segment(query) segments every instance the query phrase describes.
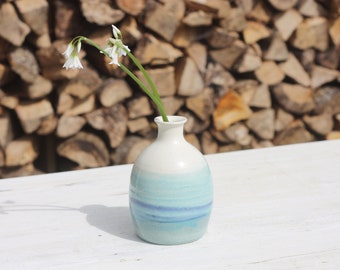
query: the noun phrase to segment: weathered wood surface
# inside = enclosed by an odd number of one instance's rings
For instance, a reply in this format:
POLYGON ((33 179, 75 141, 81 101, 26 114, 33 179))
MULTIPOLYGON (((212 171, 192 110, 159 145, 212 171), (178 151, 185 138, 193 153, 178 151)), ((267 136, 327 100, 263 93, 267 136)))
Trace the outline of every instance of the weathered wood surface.
MULTIPOLYGON (((84 70, 66 70, 61 67, 65 60, 63 54, 70 39, 79 34, 88 36, 103 47, 112 35, 111 24, 115 24, 121 29, 125 42, 146 68, 158 89, 168 113, 186 116, 188 120, 184 135, 199 149, 206 153, 230 151, 289 143, 336 138, 339 130, 340 78, 340 0, 260 0, 208 0, 133 0, 82 0, 78 2, 63 0, 18 0, 0 2, 0 178, 15 174, 45 171, 45 163, 55 165, 47 167, 63 171, 65 158, 58 154, 57 148, 71 138, 82 132, 98 137, 103 143, 110 158, 98 163, 111 165, 133 160, 145 144, 140 142, 153 140, 156 135, 152 119, 159 114, 155 107, 141 92, 138 86, 116 66, 109 64, 109 60, 92 48, 84 44, 80 56, 84 70), (12 142, 28 135, 39 141, 34 158, 29 165, 24 164, 22 168, 6 165, 6 147, 12 142), (120 113, 113 113, 113 108, 123 108, 120 113)), ((79 168, 86 166, 82 159, 72 159, 72 167, 79 168)), ((83 156, 85 152, 78 147, 70 148, 77 152, 67 156, 83 156)), ((126 66, 135 69, 127 57, 121 59, 126 66)), ((86 154, 92 161, 97 159, 95 152, 86 154)), ((140 72, 134 70, 139 78, 145 81, 140 72)))
POLYGON ((0 264, 3 269, 64 269, 179 269, 244 269, 249 270, 276 269, 281 270, 298 268, 304 270, 317 270, 336 269, 340 264, 340 186, 338 168, 340 160, 340 140, 336 140, 219 154, 206 156, 213 176, 215 198, 211 219, 207 233, 198 242, 177 246, 162 246, 149 244, 140 240, 135 234, 128 206, 128 190, 131 165, 126 165, 3 180, 0 183, 1 198, 0 203, 0 264))

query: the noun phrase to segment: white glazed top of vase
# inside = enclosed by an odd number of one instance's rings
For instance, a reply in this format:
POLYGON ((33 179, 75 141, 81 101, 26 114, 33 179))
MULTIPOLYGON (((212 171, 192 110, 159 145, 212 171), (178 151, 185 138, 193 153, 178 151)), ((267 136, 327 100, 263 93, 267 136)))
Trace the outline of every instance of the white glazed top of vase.
POLYGON ((186 124, 187 118, 180 116, 168 116, 169 122, 164 122, 160 116, 155 118, 155 122, 158 127, 158 137, 151 145, 144 149, 135 162, 135 166, 141 167, 145 170, 152 172, 157 172, 161 171, 165 173, 174 173, 180 170, 182 172, 188 172, 206 167, 207 165, 203 155, 196 148, 186 141, 183 135, 185 122, 186 124))

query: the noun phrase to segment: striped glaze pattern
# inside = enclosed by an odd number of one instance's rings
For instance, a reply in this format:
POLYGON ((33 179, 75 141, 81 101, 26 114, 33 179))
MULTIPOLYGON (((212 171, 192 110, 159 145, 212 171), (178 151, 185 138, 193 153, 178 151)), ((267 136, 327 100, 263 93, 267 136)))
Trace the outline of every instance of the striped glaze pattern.
POLYGON ((153 243, 170 245, 187 243, 199 239, 206 231, 212 207, 213 190, 210 171, 207 165, 194 171, 182 173, 158 173, 145 171, 135 165, 131 173, 130 192, 130 209, 137 233, 140 238, 153 243))

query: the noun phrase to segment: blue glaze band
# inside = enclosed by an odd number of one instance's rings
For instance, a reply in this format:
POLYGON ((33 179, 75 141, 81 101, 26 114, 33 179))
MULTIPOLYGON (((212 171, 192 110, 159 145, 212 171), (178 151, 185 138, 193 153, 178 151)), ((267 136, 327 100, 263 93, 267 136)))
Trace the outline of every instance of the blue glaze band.
POLYGON ((212 206, 212 198, 213 196, 211 176, 208 166, 192 172, 163 174, 144 171, 135 166, 131 174, 130 195, 130 208, 133 219, 138 235, 143 239, 150 242, 164 244, 177 244, 191 242, 200 238, 205 232, 208 224, 212 206))

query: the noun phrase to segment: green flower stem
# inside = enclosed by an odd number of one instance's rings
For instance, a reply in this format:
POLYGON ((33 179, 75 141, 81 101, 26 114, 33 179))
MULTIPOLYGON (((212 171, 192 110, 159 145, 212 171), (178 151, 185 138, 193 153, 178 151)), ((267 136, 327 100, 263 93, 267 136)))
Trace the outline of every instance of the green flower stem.
MULTIPOLYGON (((123 46, 121 48, 126 52, 129 57, 134 63, 137 67, 142 73, 146 79, 151 89, 151 92, 146 85, 129 70, 126 66, 121 63, 119 64, 120 68, 130 76, 142 89, 152 100, 156 105, 161 115, 164 122, 169 122, 167 115, 165 111, 164 106, 161 100, 158 92, 152 80, 147 72, 136 57, 131 53, 123 46)), ((74 38, 74 42, 75 41, 80 39, 92 46, 96 48, 102 53, 107 56, 110 57, 108 53, 104 50, 97 44, 91 40, 85 37, 81 36, 74 38)))

